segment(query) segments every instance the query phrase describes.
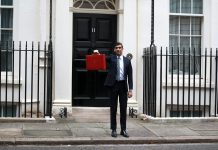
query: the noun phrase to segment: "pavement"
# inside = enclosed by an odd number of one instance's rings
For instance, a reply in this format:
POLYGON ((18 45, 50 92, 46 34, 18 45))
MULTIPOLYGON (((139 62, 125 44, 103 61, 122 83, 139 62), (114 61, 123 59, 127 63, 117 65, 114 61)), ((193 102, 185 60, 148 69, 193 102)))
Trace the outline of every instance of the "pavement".
MULTIPOLYGON (((146 119, 135 118, 127 117, 127 131, 130 136, 129 138, 125 138, 118 134, 118 137, 116 138, 111 137, 111 133, 109 121, 96 120, 91 122, 83 120, 84 121, 77 121, 72 118, 55 118, 50 120, 42 119, 0 119, 0 145, 79 145, 102 144, 149 144, 182 143, 218 143, 218 123, 217 119, 201 119, 197 121, 189 120, 180 120, 176 119, 169 121, 146 119)), ((117 132, 120 133, 119 118, 118 121, 118 127, 117 132)))

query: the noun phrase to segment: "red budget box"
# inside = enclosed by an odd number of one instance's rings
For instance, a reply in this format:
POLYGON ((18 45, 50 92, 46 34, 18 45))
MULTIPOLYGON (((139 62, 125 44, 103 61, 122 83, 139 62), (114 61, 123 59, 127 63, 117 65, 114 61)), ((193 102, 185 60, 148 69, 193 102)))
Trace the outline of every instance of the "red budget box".
POLYGON ((86 69, 89 70, 106 70, 106 59, 105 54, 93 54, 91 55, 86 55, 86 69))

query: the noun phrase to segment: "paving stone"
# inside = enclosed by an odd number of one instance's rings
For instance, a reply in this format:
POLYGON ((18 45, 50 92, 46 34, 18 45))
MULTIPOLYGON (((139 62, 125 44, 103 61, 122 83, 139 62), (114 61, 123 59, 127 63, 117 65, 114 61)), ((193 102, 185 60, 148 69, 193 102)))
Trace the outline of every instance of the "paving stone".
POLYGON ((128 134, 132 137, 156 137, 156 135, 149 131, 150 130, 144 129, 128 129, 128 134))
MULTIPOLYGON (((127 129, 132 129, 136 128, 139 129, 144 127, 139 124, 132 122, 128 122, 127 120, 127 129)), ((109 129, 108 128, 110 129, 110 123, 99 123, 99 126, 105 129, 109 129)), ((120 129, 120 122, 117 122, 117 129, 120 129)))
POLYGON ((23 124, 19 123, 0 123, 0 129, 11 128, 19 128, 19 129, 23 128, 23 124))
POLYGON ((62 124, 48 123, 27 123, 23 125, 23 129, 26 130, 69 130, 69 128, 66 124, 62 124))
MULTIPOLYGON (((148 130, 146 129, 127 129, 127 133, 128 133, 130 137, 155 137, 157 136, 148 130)), ((109 137, 110 135, 111 137, 111 130, 110 129, 106 129, 106 131, 109 137)), ((117 129, 117 132, 118 136, 122 137, 122 135, 120 135, 120 129, 117 129)))
POLYGON ((146 128, 148 129, 155 134, 159 136, 195 136, 199 135, 198 133, 193 131, 186 127, 174 126, 170 126, 162 125, 160 126, 147 126, 146 128))
POLYGON ((4 129, 0 129, 0 137, 22 137, 22 129, 10 128, 6 128, 4 129))
POLYGON ((29 136, 33 137, 31 136, 38 137, 52 137, 50 136, 54 137, 53 136, 57 137, 66 136, 72 136, 72 134, 71 130, 46 130, 48 131, 42 130, 24 130, 23 133, 25 136, 29 136))
POLYGON ((75 135, 77 137, 107 137, 108 135, 108 134, 104 129, 100 128, 74 128, 72 131, 73 135, 75 135))
MULTIPOLYGON (((12 146, 2 146, 1 145, 0 150, 16 150, 16 148, 12 146)), ((35 150, 33 149, 31 148, 31 150, 35 150)))
POLYGON ((218 131, 218 124, 212 124, 214 123, 210 124, 204 124, 192 125, 188 126, 190 129, 195 130, 201 130, 212 131, 216 131, 214 130, 218 131))
POLYGON ((71 118, 72 118, 74 122, 79 123, 106 123, 110 121, 109 115, 94 115, 91 117, 88 115, 84 116, 71 116, 71 118))
MULTIPOLYGON (((99 127, 100 127, 104 129, 110 129, 110 123, 98 123, 99 127)), ((120 129, 120 124, 118 122, 117 127, 117 129, 120 129)))
POLYGON ((96 128, 100 127, 98 123, 69 123, 67 124, 70 129, 77 128, 96 128))
POLYGON ((195 131, 198 133, 203 136, 218 136, 218 131, 211 131, 213 130, 208 131, 204 131, 200 130, 202 131, 195 131))
POLYGON ((128 122, 127 120, 127 128, 131 129, 135 128, 139 129, 137 128, 142 128, 144 127, 139 124, 134 122, 128 122))

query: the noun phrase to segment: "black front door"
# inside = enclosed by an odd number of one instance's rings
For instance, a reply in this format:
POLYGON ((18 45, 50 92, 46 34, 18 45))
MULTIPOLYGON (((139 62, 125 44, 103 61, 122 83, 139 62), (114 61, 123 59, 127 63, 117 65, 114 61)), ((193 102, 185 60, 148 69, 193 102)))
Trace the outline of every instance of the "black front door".
POLYGON ((72 102, 73 106, 81 106, 104 107, 109 107, 109 95, 108 91, 104 86, 104 81, 107 75, 107 71, 87 71, 85 67, 86 67, 85 62, 85 57, 87 54, 91 54, 94 49, 98 49, 100 53, 108 55, 112 53, 112 46, 116 39, 117 32, 116 31, 117 22, 116 15, 91 14, 82 14, 75 13, 73 16, 73 65, 72 71, 73 69, 72 76, 72 102))

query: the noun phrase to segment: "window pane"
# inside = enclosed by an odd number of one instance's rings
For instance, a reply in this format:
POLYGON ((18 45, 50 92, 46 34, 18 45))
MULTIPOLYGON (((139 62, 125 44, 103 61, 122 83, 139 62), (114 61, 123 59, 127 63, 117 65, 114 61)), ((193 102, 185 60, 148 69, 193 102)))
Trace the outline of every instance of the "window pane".
POLYGON ((191 111, 184 111, 184 117, 190 117, 191 113, 191 111))
POLYGON ((194 74, 197 75, 199 74, 200 66, 200 57, 198 57, 198 55, 196 53, 197 50, 195 50, 195 58, 194 55, 194 50, 192 50, 192 54, 193 53, 191 57, 191 74, 194 75, 194 74))
POLYGON ((170 16, 170 25, 169 30, 170 28, 170 34, 178 34, 179 32, 179 17, 177 16, 170 16))
POLYGON ((1 9, 1 28, 12 28, 13 26, 13 10, 11 9, 1 9))
POLYGON ((191 34, 194 35, 201 35, 201 18, 199 17, 192 17, 191 20, 191 34))
POLYGON ((12 69, 12 56, 10 51, 7 52, 4 50, 9 49, 9 51, 12 47, 12 31, 7 31, 3 30, 2 32, 1 30, 1 42, 2 40, 1 45, 2 43, 1 47, 2 51, 1 52, 1 71, 6 71, 6 65, 7 67, 7 71, 11 71, 12 69), (6 63, 6 56, 8 56, 7 59, 8 60, 6 63))
POLYGON ((179 67, 178 66, 179 61, 178 60, 180 59, 177 59, 181 56, 178 55, 179 49, 180 48, 173 48, 173 46, 170 50, 171 55, 173 50, 173 55, 169 57, 169 65, 170 63, 169 69, 170 73, 177 74, 178 74, 179 67), (173 70, 172 68, 173 66, 173 70))
POLYGON ((181 3, 182 7, 181 5, 181 13, 191 13, 191 0, 182 0, 181 3))
POLYGON ((73 7, 77 8, 78 6, 79 8, 82 3, 82 1, 76 1, 75 3, 74 1, 73 7))
POLYGON ((191 46, 192 50, 195 49, 196 50, 196 54, 200 54, 201 42, 201 37, 192 37, 191 40, 191 46))
POLYGON ((184 49, 186 53, 187 53, 190 47, 190 37, 181 37, 180 40, 180 47, 183 51, 184 49))
POLYGON ((81 8, 93 8, 92 4, 90 2, 86 1, 85 0, 82 4, 81 8))
POLYGON ((191 38, 192 42, 191 40, 192 43, 191 44, 193 50, 194 48, 197 49, 201 48, 201 37, 193 37, 191 38))
MULTIPOLYGON (((169 59, 169 73, 172 74, 176 74, 177 72, 177 63, 175 66, 175 60, 176 60, 174 56, 170 56, 169 59), (172 70, 172 68, 173 68, 173 69, 172 70)), ((170 51, 171 51, 171 50, 170 49, 170 51)))
POLYGON ((170 13, 179 13, 180 11, 180 0, 170 0, 170 13))
POLYGON ((180 34, 187 35, 191 34, 190 33, 190 17, 181 17, 180 20, 180 34))
POLYGON ((202 117, 202 112, 201 110, 199 114, 199 111, 194 111, 193 113, 193 117, 202 117))
POLYGON ((107 9, 106 4, 105 6, 105 2, 99 2, 96 6, 95 8, 98 9, 107 9))
POLYGON ((115 10, 114 4, 113 6, 112 3, 106 1, 106 4, 108 8, 115 10))
MULTIPOLYGON (((180 60, 180 67, 179 71, 180 69, 180 74, 183 74, 184 71, 184 74, 188 74, 189 70, 189 55, 188 57, 189 51, 189 47, 188 45, 186 46, 182 46, 180 50, 181 57, 179 58, 180 60)), ((184 45, 185 43, 189 44, 189 42, 190 38, 188 37, 182 37, 181 45, 184 45)))
POLYGON ((178 56, 175 54, 178 54, 178 50, 179 52, 178 47, 179 49, 178 42, 179 44, 178 38, 179 40, 178 36, 170 36, 170 47, 169 52, 170 54, 174 54, 174 55, 169 57, 169 64, 170 64, 169 68, 169 72, 175 74, 177 74, 178 70, 178 58, 177 60, 178 56))
POLYGON ((191 74, 199 74, 200 61, 200 57, 197 55, 200 55, 201 47, 201 37, 192 37, 191 40, 191 55, 192 53, 191 62, 192 64, 191 69, 191 74), (194 57, 195 54, 195 59, 194 57))
POLYGON ((8 31, 5 30, 1 31, 1 51, 2 49, 1 54, 1 71, 6 71, 6 66, 9 66, 7 68, 8 71, 11 71, 12 69, 12 56, 10 51, 8 51, 8 52, 7 55, 5 49, 6 51, 7 47, 9 50, 12 48, 12 31, 8 31), (6 63, 6 54, 7 56, 8 54, 8 60, 6 63), (7 65, 6 64, 7 62, 7 65))
POLYGON ((181 50, 180 63, 180 67, 179 71, 180 69, 180 74, 183 74, 184 71, 184 74, 188 74, 189 70, 189 56, 187 56, 188 52, 187 50, 184 56, 183 54, 183 50, 181 50))
MULTIPOLYGON (((178 42, 179 44, 178 39, 179 39, 178 36, 170 36, 170 40, 169 38, 170 44, 169 43, 170 49, 173 47, 175 49, 179 47, 179 46, 178 42)), ((172 53, 171 49, 170 52, 171 53, 172 53)))
POLYGON ((7 108, 7 116, 6 115, 5 111, 6 107, 5 109, 6 106, 2 106, 4 107, 3 112, 3 117, 7 117, 12 117, 12 112, 14 117, 15 115, 16 117, 16 105, 13 105, 13 113, 12 110, 12 105, 8 105, 7 108))
POLYGON ((12 53, 8 51, 8 52, 2 50, 1 53, 1 71, 6 71, 6 65, 7 67, 7 71, 12 71, 12 53), (8 54, 8 60, 6 64, 6 57, 8 54))
POLYGON ((193 0, 193 13, 196 14, 202 14, 203 12, 203 1, 201 0, 193 0))
POLYGON ((13 5, 13 0, 1 0, 1 5, 13 5))
POLYGON ((10 49, 12 48, 12 31, 10 30, 2 30, 1 33, 1 39, 2 45, 2 49, 6 49, 7 47, 7 45, 9 50, 10 49), (8 45, 7 44, 8 41, 8 45))
POLYGON ((175 117, 180 116, 180 111, 172 111, 171 109, 170 113, 170 117, 175 117))

